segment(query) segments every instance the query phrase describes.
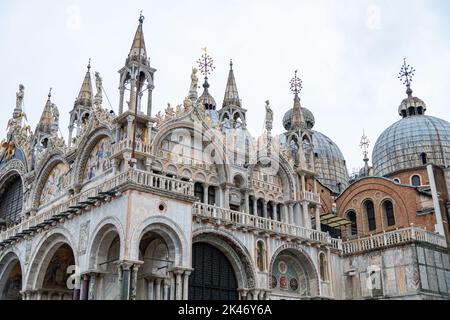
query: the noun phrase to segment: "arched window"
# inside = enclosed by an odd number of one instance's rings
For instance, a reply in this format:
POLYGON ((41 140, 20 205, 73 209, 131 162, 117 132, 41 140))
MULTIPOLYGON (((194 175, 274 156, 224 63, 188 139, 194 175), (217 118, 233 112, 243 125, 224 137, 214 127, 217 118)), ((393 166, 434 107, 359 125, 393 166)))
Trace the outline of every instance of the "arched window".
POLYGON ((385 214, 386 220, 388 226, 394 226, 395 224, 395 219, 393 205, 391 201, 388 200, 383 203, 383 209, 385 214))
POLYGON ((428 161, 426 153, 422 153, 421 156, 421 160, 423 165, 425 165, 429 162, 428 161))
POLYGON ((275 220, 274 214, 274 210, 272 202, 268 202, 267 205, 267 210, 268 218, 274 220, 275 220))
POLYGON ((324 252, 320 252, 319 255, 319 262, 320 280, 323 281, 328 281, 328 269, 326 256, 324 252))
POLYGON ((202 184, 200 183, 195 183, 194 190, 194 196, 196 197, 198 201, 203 202, 204 200, 204 188, 202 184))
POLYGON ((376 222, 374 206, 373 202, 370 200, 369 200, 365 202, 365 209, 367 218, 368 228, 369 231, 372 231, 376 230, 376 222))
POLYGON ((249 214, 254 215, 255 215, 254 208, 254 198, 251 196, 249 196, 249 210, 250 210, 249 214))
POLYGON ((0 190, 0 222, 9 223, 15 223, 19 217, 22 211, 23 201, 23 186, 22 181, 19 175, 15 175, 6 181, 0 190))
POLYGON ((411 180, 411 184, 415 187, 417 187, 421 186, 421 180, 420 176, 416 175, 412 176, 411 180))
POLYGON ((355 212, 354 211, 350 211, 347 215, 348 221, 349 219, 351 223, 350 226, 350 235, 356 235, 358 234, 357 225, 357 217, 355 212))
POLYGON ((257 202, 257 214, 259 217, 263 217, 264 213, 263 205, 264 206, 262 199, 258 199, 257 202))
POLYGON ((257 253, 257 262, 258 270, 262 272, 265 271, 265 266, 264 262, 265 252, 264 245, 263 241, 259 240, 257 243, 257 249, 256 247, 257 253))
POLYGON ((214 186, 210 186, 208 189, 208 204, 211 205, 215 205, 216 203, 216 188, 214 186))
POLYGON ((276 220, 281 222, 282 218, 281 220, 281 215, 282 205, 280 204, 279 203, 276 207, 276 220))

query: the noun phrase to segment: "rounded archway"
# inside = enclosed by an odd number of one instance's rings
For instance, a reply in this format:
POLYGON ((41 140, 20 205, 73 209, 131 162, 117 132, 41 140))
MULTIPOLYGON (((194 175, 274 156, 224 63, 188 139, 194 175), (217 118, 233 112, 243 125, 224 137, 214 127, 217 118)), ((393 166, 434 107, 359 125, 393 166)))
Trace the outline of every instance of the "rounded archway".
POLYGON ((0 262, 0 300, 22 300, 21 294, 22 286, 22 271, 20 262, 17 256, 13 253, 8 253, 0 262))
POLYGON ((139 244, 139 260, 143 262, 138 271, 136 297, 139 300, 165 300, 174 299, 175 284, 173 278, 172 270, 175 265, 175 249, 170 241, 162 234, 152 231, 148 231, 142 237, 139 244))
POLYGON ((54 252, 47 257, 42 265, 41 272, 38 278, 37 288, 41 293, 41 300, 72 300, 74 296, 74 290, 76 290, 74 283, 69 279, 72 273, 70 270, 70 266, 75 266, 75 257, 72 249, 66 242, 57 247, 54 252))
POLYGON ((117 266, 117 262, 120 260, 121 248, 121 241, 117 227, 109 222, 101 227, 93 239, 89 256, 89 268, 95 271, 90 276, 90 281, 94 281, 90 289, 94 291, 89 293, 96 300, 116 300, 120 298, 119 275, 117 266))
POLYGON ((26 289, 33 292, 31 299, 40 300, 66 300, 79 299, 80 287, 78 262, 76 258, 72 243, 70 235, 63 229, 53 231, 39 246, 32 260, 32 264, 29 267, 29 271, 26 281, 26 289))
POLYGON ((318 284, 318 275, 313 263, 307 255, 301 251, 295 248, 289 248, 287 247, 278 251, 278 253, 272 259, 270 271, 270 288, 272 289, 271 296, 276 299, 306 299, 312 297, 318 296, 319 291, 318 284))
POLYGON ((238 291, 238 286, 235 272, 231 263, 225 255, 219 249, 212 245, 204 242, 193 243, 192 264, 194 271, 189 280, 189 300, 238 300, 239 296, 238 291))

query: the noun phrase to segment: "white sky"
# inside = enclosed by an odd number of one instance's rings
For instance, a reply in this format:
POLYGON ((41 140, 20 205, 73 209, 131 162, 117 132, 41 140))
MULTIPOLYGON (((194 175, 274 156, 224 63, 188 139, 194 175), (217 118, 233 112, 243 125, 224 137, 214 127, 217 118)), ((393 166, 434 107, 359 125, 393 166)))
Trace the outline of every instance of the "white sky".
MULTIPOLYGON (((263 126, 265 100, 269 99, 275 114, 274 133, 282 133, 282 116, 293 105, 293 97, 289 89, 289 82, 297 68, 303 81, 302 104, 314 113, 316 120, 315 129, 332 138, 344 153, 350 172, 363 164, 359 142, 364 128, 372 146, 383 130, 400 118, 397 114, 398 105, 405 96, 405 89, 397 78, 404 56, 417 70, 413 85, 414 93, 428 104, 427 114, 450 120, 450 110, 447 98, 450 69, 450 3, 446 0, 386 1, 346 0, 336 1, 276 0, 101 1, 0 0, 0 59, 1 63, 0 92, 1 117, 0 134, 5 136, 7 122, 15 106, 15 95, 21 82, 25 85, 25 110, 33 127, 38 121, 45 103, 49 87, 54 87, 52 100, 61 110, 60 126, 66 140, 69 113, 82 83, 88 59, 92 58, 93 70, 102 73, 104 89, 117 113, 119 76, 117 72, 124 64, 137 26, 140 9, 145 15, 144 32, 152 66, 158 69, 154 94, 154 113, 165 108, 168 102, 173 106, 181 104, 189 89, 191 69, 201 54, 201 48, 207 46, 217 68, 210 78, 210 91, 220 107, 223 99, 230 59, 234 61, 235 74, 240 96, 247 113, 249 128, 253 134, 260 134, 263 126)), ((104 106, 109 107, 105 98, 104 106)))

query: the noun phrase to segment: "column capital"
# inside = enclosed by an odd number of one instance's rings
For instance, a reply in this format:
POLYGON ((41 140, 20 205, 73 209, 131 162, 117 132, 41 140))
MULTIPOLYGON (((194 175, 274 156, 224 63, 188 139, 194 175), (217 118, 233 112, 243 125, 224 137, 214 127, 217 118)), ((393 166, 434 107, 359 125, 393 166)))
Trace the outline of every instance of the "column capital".
POLYGON ((121 260, 121 261, 116 262, 116 265, 124 270, 131 270, 131 268, 136 268, 134 267, 140 268, 138 267, 145 263, 142 261, 125 260, 121 260))

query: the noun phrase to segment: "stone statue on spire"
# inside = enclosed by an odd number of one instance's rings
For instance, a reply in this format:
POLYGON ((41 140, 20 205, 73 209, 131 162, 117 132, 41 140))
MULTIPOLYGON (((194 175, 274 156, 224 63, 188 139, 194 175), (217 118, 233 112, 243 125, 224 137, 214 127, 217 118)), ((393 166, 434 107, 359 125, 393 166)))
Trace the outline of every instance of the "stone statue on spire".
POLYGON ((95 72, 96 93, 95 98, 95 104, 99 106, 102 104, 102 77, 101 77, 99 72, 95 72))
POLYGON ((267 99, 265 109, 266 107, 265 125, 267 132, 271 132, 271 131, 273 127, 273 111, 270 106, 270 101, 268 100, 267 99))
POLYGON ((16 110, 22 110, 23 101, 24 97, 24 91, 25 87, 21 84, 19 86, 19 90, 16 94, 16 110))

